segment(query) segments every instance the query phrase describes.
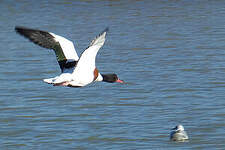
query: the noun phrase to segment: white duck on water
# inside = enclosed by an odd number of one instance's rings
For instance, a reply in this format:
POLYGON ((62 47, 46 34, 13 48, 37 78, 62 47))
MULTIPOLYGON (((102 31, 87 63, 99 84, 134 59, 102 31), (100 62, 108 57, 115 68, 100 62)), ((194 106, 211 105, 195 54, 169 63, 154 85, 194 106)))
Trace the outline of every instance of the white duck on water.
POLYGON ((99 73, 96 67, 95 62, 96 56, 100 48, 103 46, 108 28, 107 28, 93 40, 91 42, 87 49, 83 52, 79 58, 74 47, 73 43, 69 40, 63 37, 50 32, 33 29, 28 28, 24 27, 16 26, 15 28, 16 32, 22 35, 27 38, 31 41, 40 46, 49 49, 53 49, 56 55, 58 63, 60 67, 61 71, 60 75, 53 78, 45 79, 44 80, 45 83, 52 84, 55 86, 81 87, 85 86, 95 81, 102 81, 112 83, 116 82, 123 83, 123 81, 118 78, 116 74, 103 74, 99 73))

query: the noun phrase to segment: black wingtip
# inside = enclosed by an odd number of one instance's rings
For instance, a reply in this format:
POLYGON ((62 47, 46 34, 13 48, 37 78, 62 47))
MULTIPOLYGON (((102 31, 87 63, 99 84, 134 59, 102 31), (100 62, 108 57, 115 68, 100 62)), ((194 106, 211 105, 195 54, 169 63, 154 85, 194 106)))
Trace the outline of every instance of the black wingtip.
POLYGON ((29 29, 28 28, 21 26, 15 26, 15 30, 16 32, 20 32, 25 29, 29 29))
POLYGON ((15 31, 18 33, 23 35, 30 32, 30 31, 35 32, 33 31, 44 32, 46 31, 40 31, 42 30, 32 28, 28 28, 23 26, 15 26, 15 31))
POLYGON ((42 47, 50 49, 53 49, 56 43, 54 39, 54 36, 49 33, 49 32, 41 30, 28 28, 27 27, 19 26, 15 26, 15 31, 19 34, 30 40, 32 42, 42 47))
POLYGON ((14 28, 16 31, 20 29, 18 28, 22 28, 19 26, 15 26, 15 28, 14 28))
POLYGON ((110 31, 109 30, 109 27, 107 27, 98 35, 100 36, 106 32, 110 31))
POLYGON ((109 27, 106 27, 99 35, 99 36, 103 34, 104 33, 109 31, 109 27))
POLYGON ((15 30, 18 34, 20 32, 23 27, 17 26, 15 26, 15 30))
POLYGON ((28 32, 26 31, 31 29, 21 26, 15 26, 15 30, 17 33, 26 37, 27 33, 28 32))
POLYGON ((109 27, 106 27, 104 31, 104 32, 108 32, 109 31, 109 27))

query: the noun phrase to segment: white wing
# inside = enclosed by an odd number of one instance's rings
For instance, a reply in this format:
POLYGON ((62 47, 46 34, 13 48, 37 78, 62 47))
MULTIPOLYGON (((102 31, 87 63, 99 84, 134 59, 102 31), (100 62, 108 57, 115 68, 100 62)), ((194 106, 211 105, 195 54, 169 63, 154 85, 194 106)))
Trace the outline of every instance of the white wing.
POLYGON ((106 31, 107 33, 108 29, 107 27, 103 32, 92 41, 89 46, 82 54, 73 73, 73 76, 80 81, 84 82, 88 82, 89 83, 93 81, 94 77, 94 72, 96 68, 95 63, 96 56, 99 50, 103 45, 105 41, 106 31))
POLYGON ((49 33, 53 36, 54 36, 55 41, 59 42, 64 55, 67 60, 73 60, 78 61, 79 58, 76 52, 73 42, 72 42, 69 40, 61 36, 57 35, 53 33, 49 33))

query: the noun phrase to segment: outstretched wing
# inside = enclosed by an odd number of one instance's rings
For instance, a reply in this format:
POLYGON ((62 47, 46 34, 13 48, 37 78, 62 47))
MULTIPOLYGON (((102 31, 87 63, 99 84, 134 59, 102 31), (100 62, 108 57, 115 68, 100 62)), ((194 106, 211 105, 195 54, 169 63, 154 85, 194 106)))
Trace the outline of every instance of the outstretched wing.
POLYGON ((107 28, 93 40, 91 42, 88 47, 82 54, 79 59, 76 67, 73 73, 77 75, 76 76, 80 78, 93 80, 94 73, 96 72, 95 60, 96 58, 97 53, 99 50, 103 45, 105 41, 106 33, 108 30, 108 28, 107 28))
POLYGON ((50 32, 33 29, 28 28, 24 27, 16 26, 15 28, 16 32, 22 35, 27 38, 31 41, 40 46, 49 49, 53 49, 55 52, 57 59, 58 62, 62 72, 67 69, 74 68, 75 64, 76 65, 79 58, 75 50, 73 43, 69 40, 63 37, 50 32))

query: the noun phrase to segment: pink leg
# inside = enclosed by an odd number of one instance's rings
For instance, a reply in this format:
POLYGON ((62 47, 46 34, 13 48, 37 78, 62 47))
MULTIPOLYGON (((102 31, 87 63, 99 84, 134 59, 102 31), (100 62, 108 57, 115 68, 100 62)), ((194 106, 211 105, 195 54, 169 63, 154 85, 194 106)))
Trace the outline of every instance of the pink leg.
POLYGON ((63 83, 57 83, 53 85, 55 86, 68 86, 69 84, 69 82, 61 82, 63 83))

